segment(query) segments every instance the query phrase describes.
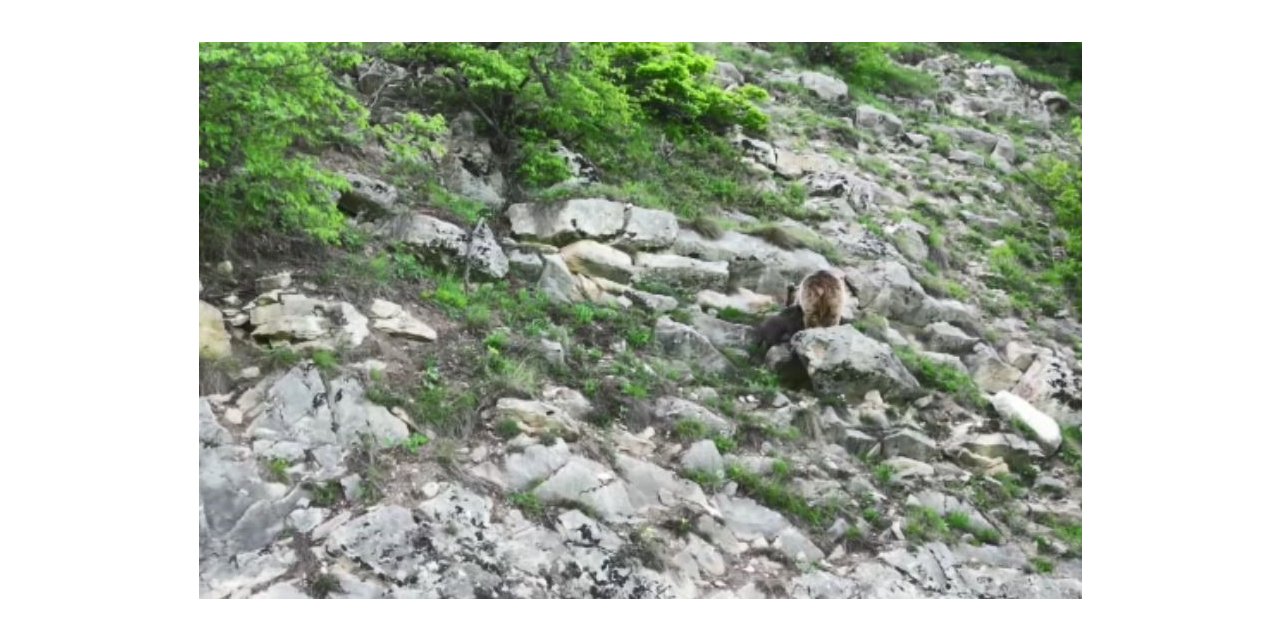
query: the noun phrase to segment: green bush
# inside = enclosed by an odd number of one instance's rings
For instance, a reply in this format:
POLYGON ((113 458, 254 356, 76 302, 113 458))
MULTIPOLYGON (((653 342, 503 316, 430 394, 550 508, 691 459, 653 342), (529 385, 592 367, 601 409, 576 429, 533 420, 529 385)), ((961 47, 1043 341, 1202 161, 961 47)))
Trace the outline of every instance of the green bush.
POLYGON ((199 194, 202 241, 228 242, 238 232, 268 230, 300 231, 327 242, 339 241, 345 224, 332 195, 346 186, 346 181, 320 168, 313 159, 297 150, 326 145, 367 127, 365 110, 334 81, 333 70, 351 68, 361 59, 353 45, 326 43, 201 43, 199 47, 200 86, 199 145, 200 185, 199 194))

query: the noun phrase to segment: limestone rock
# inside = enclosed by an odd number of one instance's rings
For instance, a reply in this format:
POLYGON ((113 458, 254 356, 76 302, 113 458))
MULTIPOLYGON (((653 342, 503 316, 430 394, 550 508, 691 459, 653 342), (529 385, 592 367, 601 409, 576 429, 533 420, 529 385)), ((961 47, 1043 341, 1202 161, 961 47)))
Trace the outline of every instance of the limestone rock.
POLYGON ((851 326, 844 325, 835 327, 812 329, 797 333, 792 340, 796 352, 806 369, 816 391, 825 394, 844 394, 848 397, 857 398, 864 396, 868 391, 877 390, 886 398, 914 399, 923 393, 919 383, 896 357, 888 346, 865 336, 851 326))
POLYGON ((217 359, 231 355, 231 344, 230 337, 225 328, 222 315, 217 308, 204 301, 200 301, 200 357, 205 358, 217 359))
POLYGON ((631 279, 633 268, 630 256, 619 250, 592 240, 580 240, 564 247, 560 251, 560 256, 572 272, 597 276, 625 283, 631 279))

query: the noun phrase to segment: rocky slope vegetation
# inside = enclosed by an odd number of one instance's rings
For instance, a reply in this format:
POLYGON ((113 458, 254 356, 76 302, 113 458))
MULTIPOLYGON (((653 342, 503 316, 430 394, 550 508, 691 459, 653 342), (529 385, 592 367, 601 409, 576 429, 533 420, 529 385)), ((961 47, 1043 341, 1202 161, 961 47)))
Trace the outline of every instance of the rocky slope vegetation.
MULTIPOLYGON (((727 91, 749 83, 766 89, 767 127, 725 134, 736 163, 731 182, 713 188, 760 195, 744 206, 668 211, 657 196, 600 169, 601 161, 555 140, 556 180, 534 189, 485 125, 488 104, 446 109, 428 179, 404 171, 396 138, 316 150, 320 165, 348 181, 335 201, 359 243, 320 249, 275 244, 208 260, 201 268, 200 589, 203 597, 494 598, 674 598, 1081 597, 1081 350, 1078 298, 1049 275, 1071 250, 1041 176, 1044 158, 1079 165, 1078 104, 1004 66, 934 49, 890 62, 932 86, 916 96, 860 90, 831 69, 743 44, 719 45, 710 81, 727 91), (854 290, 842 326, 804 331, 764 354, 753 350, 751 328, 780 307, 788 286, 818 268, 838 273, 854 290)), ((378 123, 403 122, 435 80, 412 63, 375 57, 338 79, 378 123)))

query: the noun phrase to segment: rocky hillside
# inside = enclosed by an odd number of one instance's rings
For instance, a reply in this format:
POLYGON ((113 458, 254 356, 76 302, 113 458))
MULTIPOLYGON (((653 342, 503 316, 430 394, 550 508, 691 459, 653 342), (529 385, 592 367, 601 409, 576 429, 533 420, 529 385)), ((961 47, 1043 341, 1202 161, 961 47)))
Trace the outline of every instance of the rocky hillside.
MULTIPOLYGON (((739 43, 703 47, 718 59, 705 81, 728 95, 751 95, 766 124, 729 126, 719 139, 733 162, 701 158, 674 132, 655 147, 653 166, 629 172, 588 139, 510 143, 490 101, 440 98, 458 79, 401 55, 376 55, 334 75, 336 86, 366 110, 379 135, 304 149, 322 170, 344 179, 333 195, 346 240, 325 246, 269 234, 218 245, 201 237, 200 586, 202 597, 496 598, 1081 598, 1081 355, 1077 237, 1074 247, 1053 176, 1080 163, 1079 103, 1012 62, 926 46, 888 58, 889 71, 926 88, 912 92, 860 85, 836 65, 739 43), (788 287, 819 268, 841 275, 853 291, 840 326, 801 332, 765 353, 754 348, 752 328, 780 308, 788 287)), ((546 79, 548 96, 567 95, 546 79)))

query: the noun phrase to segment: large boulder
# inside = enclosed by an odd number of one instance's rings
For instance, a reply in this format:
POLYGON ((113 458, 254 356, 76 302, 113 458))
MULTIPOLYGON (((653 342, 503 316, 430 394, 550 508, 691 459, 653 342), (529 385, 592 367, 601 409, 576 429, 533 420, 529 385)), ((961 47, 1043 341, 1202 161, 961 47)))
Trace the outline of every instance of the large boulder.
POLYGON ((812 92, 820 98, 827 101, 835 102, 843 100, 848 97, 848 87, 845 82, 837 78, 813 71, 802 71, 799 75, 799 84, 812 92))
POLYGON ((892 136, 901 132, 903 128, 903 121, 894 114, 882 111, 870 105, 859 105, 856 111, 856 122, 858 127, 870 129, 880 134, 892 136))
POLYGON ((923 394, 920 384, 892 352, 889 346, 863 335, 852 326, 844 325, 835 327, 811 329, 797 333, 792 339, 795 352, 805 367, 815 390, 820 393, 832 395, 843 394, 850 398, 862 398, 868 391, 877 390, 885 399, 913 399, 923 394))
POLYGON ((1062 438, 1061 431, 1057 422, 1052 418, 1037 409, 1024 399, 1007 391, 1000 391, 993 397, 992 404, 995 410, 1002 416, 1011 421, 1026 427, 1029 431, 1031 436, 1039 443, 1046 453, 1051 454, 1055 452, 1061 444, 1062 438))
POLYGON ((663 353, 669 357, 678 359, 700 369, 711 371, 722 371, 728 368, 730 363, 708 338, 692 327, 674 321, 664 316, 656 321, 654 337, 655 343, 663 353))
POLYGON ((368 335, 368 319, 351 304, 346 302, 321 300, 298 294, 280 294, 277 301, 269 298, 250 310, 248 322, 253 328, 251 335, 256 339, 268 342, 291 342, 300 347, 310 347, 332 349, 342 346, 352 347, 359 346, 368 335))
POLYGON ((652 251, 670 247, 675 241, 680 227, 674 214, 666 211, 642 208, 628 205, 626 212, 626 221, 620 236, 611 243, 628 251, 652 251))
POLYGON ((636 257, 637 283, 654 283, 672 287, 696 290, 703 288, 724 289, 729 279, 729 264, 724 261, 711 262, 670 254, 639 253, 636 257))
POLYGON ((449 264, 465 264, 465 260, 470 260, 472 273, 479 277, 497 279, 506 277, 509 269, 509 261, 488 225, 479 225, 477 234, 472 238, 470 232, 448 222, 422 214, 415 214, 382 227, 382 232, 407 244, 425 259, 431 262, 449 264))
POLYGON ((568 268, 575 273, 591 275, 625 283, 630 281, 633 270, 632 260, 627 253, 592 240, 580 240, 562 248, 560 254, 568 268))
POLYGON ((231 355, 231 342, 223 321, 223 315, 219 310, 206 302, 200 300, 200 354, 201 358, 218 359, 231 355))
POLYGON ((476 118, 472 113, 465 112, 458 115, 451 124, 450 135, 441 165, 442 180, 449 190, 466 198, 480 202, 496 210, 501 208, 505 201, 503 194, 506 186, 497 157, 486 138, 475 133, 476 118))
POLYGON ((506 212, 513 234, 520 238, 530 238, 557 244, 562 244, 583 238, 601 240, 613 238, 622 232, 627 222, 627 207, 625 203, 596 198, 588 198, 546 203, 521 203, 511 205, 506 212))
POLYGON ((1070 365, 1057 356, 1040 354, 1027 369, 1011 391, 1060 423, 1066 425, 1077 425, 1081 424, 1082 394, 1081 381, 1070 365))
POLYGON ((945 322, 935 322, 926 326, 924 330, 924 336, 930 348, 941 352, 955 354, 967 354, 978 343, 979 339, 967 334, 962 330, 945 322))
POLYGON ((395 187, 375 178, 356 173, 348 172, 342 174, 351 187, 342 192, 337 203, 339 209, 348 214, 360 218, 370 218, 385 217, 393 214, 399 196, 395 187))

